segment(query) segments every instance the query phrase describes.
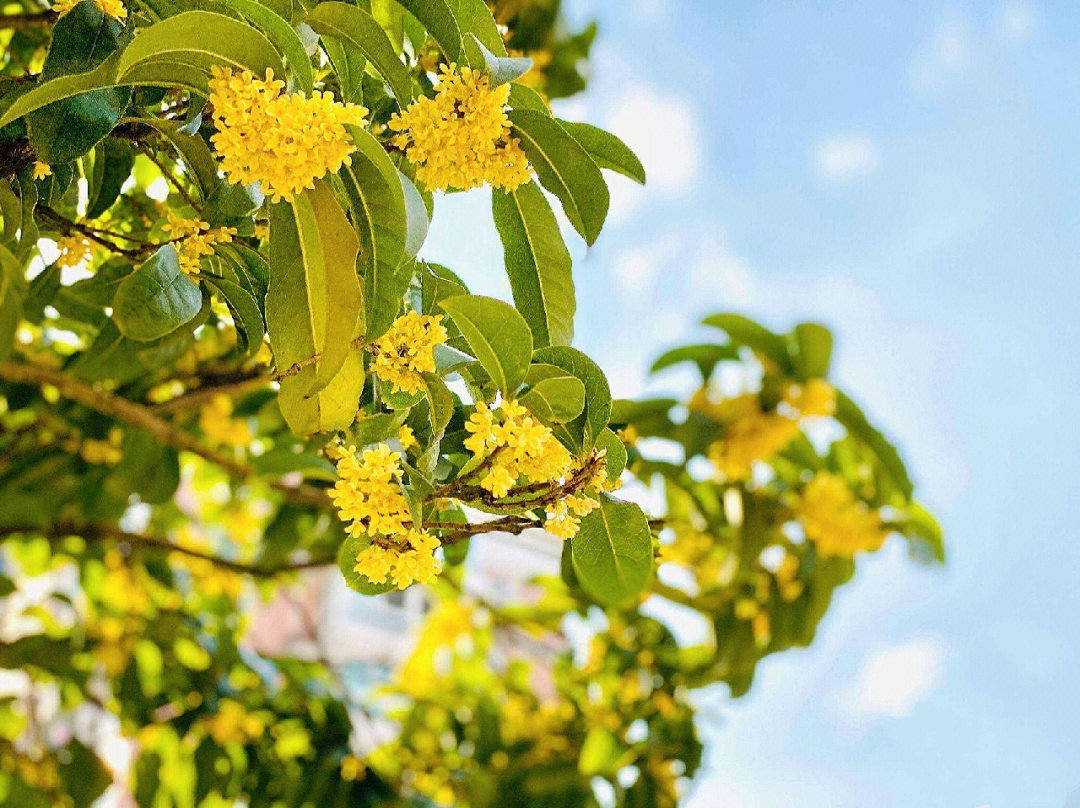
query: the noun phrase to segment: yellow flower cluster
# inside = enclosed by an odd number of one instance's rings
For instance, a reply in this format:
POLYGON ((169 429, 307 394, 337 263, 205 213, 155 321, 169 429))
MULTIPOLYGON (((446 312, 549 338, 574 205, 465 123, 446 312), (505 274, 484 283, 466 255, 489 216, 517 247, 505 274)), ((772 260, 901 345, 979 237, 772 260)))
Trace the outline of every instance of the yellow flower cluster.
MULTIPOLYGON (((126 19, 127 15, 127 9, 120 0, 95 0, 95 4, 100 11, 106 15, 122 21, 126 19)), ((58 0, 53 4, 52 9, 57 15, 61 17, 68 13, 78 5, 81 0, 58 0)))
POLYGON ((80 454, 86 462, 96 465, 107 465, 112 466, 118 464, 123 458, 122 446, 123 442, 123 431, 117 427, 112 427, 109 432, 107 440, 84 439, 79 448, 80 454))
POLYGON ((400 133, 392 139, 392 144, 403 150, 410 161, 417 165, 417 177, 429 187, 435 189, 468 189, 487 183, 511 191, 530 180, 528 160, 517 139, 510 136, 510 123, 506 113, 510 87, 509 83, 492 88, 487 77, 467 67, 455 72, 455 65, 442 65, 435 98, 421 97, 390 119, 389 128, 400 133))
POLYGON ((796 517, 802 526, 807 539, 814 543, 819 553, 826 556, 852 557, 856 552, 877 550, 889 534, 879 514, 857 498, 842 478, 827 472, 818 472, 806 486, 795 506, 796 517))
POLYGON ((86 237, 76 234, 60 237, 56 244, 60 252, 56 262, 61 268, 74 267, 88 261, 92 258, 93 247, 86 237))
POLYGON ((548 428, 528 413, 527 409, 515 400, 503 400, 498 410, 491 409, 483 402, 479 402, 465 427, 470 435, 464 442, 464 447, 478 459, 488 457, 494 453, 480 485, 497 498, 505 498, 521 476, 534 483, 556 482, 570 473, 573 467, 573 457, 548 428))
POLYGON ((168 232, 177 252, 181 271, 189 275, 199 274, 201 258, 211 255, 215 244, 230 243, 237 232, 235 228, 229 227, 210 228, 209 224, 197 218, 186 219, 178 216, 171 209, 167 213, 168 221, 164 229, 168 232))
POLYGON ((33 166, 32 175, 35 180, 43 179, 49 176, 53 173, 50 165, 41 161, 36 161, 33 166))
POLYGON ((206 720, 206 728, 209 734, 219 746, 232 742, 237 742, 243 744, 262 736, 266 728, 266 722, 258 715, 247 712, 241 704, 231 699, 222 699, 218 706, 218 711, 206 720))
POLYGON ((433 351, 436 345, 444 343, 447 338, 447 331, 441 323, 442 315, 422 315, 411 311, 397 318, 385 334, 372 344, 373 370, 380 379, 391 384, 394 392, 416 393, 424 388, 422 373, 434 373, 436 369, 433 351))
POLYGON ((354 570, 373 583, 382 585, 388 577, 398 588, 403 589, 416 582, 431 583, 442 569, 433 553, 440 543, 436 537, 412 524, 408 503, 400 484, 402 474, 401 455, 382 444, 375 448, 366 449, 358 456, 354 448, 335 447, 338 480, 331 491, 331 498, 350 536, 369 536, 372 543, 358 554, 354 570))
POLYGON ((801 418, 829 416, 835 411, 835 389, 823 379, 812 379, 804 383, 789 385, 785 392, 783 407, 774 411, 763 411, 758 394, 747 394, 715 401, 706 387, 699 390, 690 401, 690 409, 708 416, 726 426, 724 437, 711 445, 707 451, 707 457, 728 480, 747 479, 754 462, 769 460, 784 449, 798 434, 801 418))
POLYGON ((222 167, 230 182, 242 184, 260 182, 263 190, 272 201, 290 199, 306 188, 313 188, 315 180, 339 170, 355 150, 345 125, 360 125, 368 109, 361 106, 337 102, 330 93, 315 92, 309 97, 301 93, 282 95, 285 83, 275 79, 268 69, 264 80, 256 78, 248 71, 237 72, 214 67, 209 85, 214 122, 218 130, 210 139, 222 158, 222 167))
POLYGON ((237 448, 246 446, 251 443, 253 436, 250 426, 246 420, 232 418, 233 402, 225 393, 219 393, 200 411, 199 426, 202 431, 212 442, 237 448))

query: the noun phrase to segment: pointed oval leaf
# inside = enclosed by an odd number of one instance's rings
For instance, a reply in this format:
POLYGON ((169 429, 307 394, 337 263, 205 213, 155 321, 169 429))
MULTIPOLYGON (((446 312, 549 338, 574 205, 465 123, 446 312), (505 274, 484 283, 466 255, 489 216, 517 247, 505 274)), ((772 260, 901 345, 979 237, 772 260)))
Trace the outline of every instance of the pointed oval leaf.
POLYGON ((440 305, 452 318, 465 337, 474 355, 504 395, 512 395, 526 376, 532 353, 532 336, 527 323, 514 308, 499 300, 485 296, 463 295, 442 300, 440 305))
POLYGON ((531 328, 536 346, 569 345, 573 337, 573 322, 576 306, 570 255, 562 238, 554 214, 543 193, 535 183, 530 182, 509 193, 496 189, 492 190, 493 217, 504 249, 504 260, 516 307, 523 315, 531 328))
POLYGON ((646 516, 637 505, 602 496, 599 507, 582 519, 579 531, 571 540, 571 554, 575 575, 582 588, 593 598, 604 605, 614 605, 630 599, 642 590, 650 578, 653 564, 652 541, 646 516))
POLYGON ((126 278, 118 287, 113 302, 113 319, 124 336, 141 341, 154 340, 173 331, 196 316, 202 305, 202 294, 198 285, 180 270, 177 254, 173 246, 167 244, 162 247, 138 269, 126 278))
POLYGON ((462 35, 453 12, 445 0, 397 0, 401 5, 416 17, 443 51, 449 61, 459 61, 462 53, 462 35))
POLYGON ((266 6, 254 0, 223 0, 227 5, 239 12, 262 30, 280 50, 284 55, 289 67, 293 70, 303 91, 308 93, 312 91, 314 80, 310 59, 296 30, 283 18, 266 6))
POLYGON ((532 68, 533 60, 527 57, 496 56, 481 43, 475 34, 470 33, 464 36, 463 47, 468 62, 472 67, 482 70, 489 78, 491 86, 498 86, 514 80, 525 74, 532 68))
POLYGON ((560 376, 542 379, 530 388, 521 398, 521 403, 545 423, 565 423, 574 419, 583 411, 585 403, 585 391, 584 384, 574 376, 560 376))
POLYGON ((600 168, 615 171, 641 184, 646 182, 645 170, 639 159, 629 147, 615 135, 595 126, 585 123, 567 121, 559 119, 558 121, 589 154, 600 168))
POLYGON ((572 434, 580 441, 583 449, 591 448, 601 432, 607 425, 611 410, 611 400, 609 384, 603 372, 595 362, 579 350, 566 346, 552 346, 538 349, 533 356, 533 362, 553 365, 561 368, 582 381, 585 387, 586 399, 585 411, 568 426, 574 427, 572 434))

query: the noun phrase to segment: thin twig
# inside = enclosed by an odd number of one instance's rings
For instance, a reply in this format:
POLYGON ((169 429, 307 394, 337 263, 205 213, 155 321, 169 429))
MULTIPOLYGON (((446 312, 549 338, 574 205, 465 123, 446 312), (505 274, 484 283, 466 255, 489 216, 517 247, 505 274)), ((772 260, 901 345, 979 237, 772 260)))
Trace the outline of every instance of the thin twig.
POLYGON ((189 193, 144 143, 140 142, 136 142, 136 146, 142 154, 148 158, 161 172, 167 180, 183 197, 189 205, 198 210, 195 200, 189 193))
POLYGON ((22 30, 49 25, 56 21, 58 15, 54 12, 49 10, 40 12, 31 12, 0 15, 0 30, 22 30))

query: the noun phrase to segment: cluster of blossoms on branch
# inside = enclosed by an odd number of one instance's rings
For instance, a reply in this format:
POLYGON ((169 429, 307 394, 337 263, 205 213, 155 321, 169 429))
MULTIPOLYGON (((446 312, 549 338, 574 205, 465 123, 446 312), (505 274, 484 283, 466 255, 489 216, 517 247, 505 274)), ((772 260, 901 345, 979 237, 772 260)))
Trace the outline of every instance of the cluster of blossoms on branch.
POLYGON ((202 258, 213 254, 215 245, 229 243, 237 233, 236 227, 224 227, 211 228, 208 223, 198 218, 184 218, 176 215, 170 208, 167 212, 167 221, 165 228, 176 250, 181 271, 189 275, 195 275, 199 273, 202 258))
POLYGON ((818 472, 805 487, 795 507, 796 516, 807 538, 815 544, 818 552, 825 556, 851 557, 858 551, 874 551, 881 547, 890 532, 878 512, 856 497, 848 485, 840 476, 827 472, 818 472))
POLYGON ((447 341, 447 330, 442 324, 442 315, 423 315, 410 311, 395 320, 388 331, 370 347, 374 356, 372 368, 379 378, 392 386, 393 392, 416 393, 424 388, 422 373, 435 373, 434 347, 447 341))
POLYGON ((402 474, 401 453, 392 451, 385 443, 358 453, 354 447, 332 446, 329 451, 336 457, 338 479, 331 492, 331 498, 350 536, 368 536, 372 543, 358 554, 355 570, 374 584, 383 584, 389 576, 395 586, 403 589, 416 582, 431 583, 440 571, 440 564, 433 554, 440 543, 438 538, 414 525, 401 483, 402 474))
POLYGON ((392 141, 417 167, 417 178, 433 189, 455 188, 465 190, 487 183, 511 191, 530 180, 528 160, 517 139, 510 135, 511 125, 506 112, 510 89, 509 83, 492 88, 488 78, 466 66, 456 73, 456 65, 442 65, 435 98, 421 97, 390 119, 389 128, 399 133, 392 141))
MULTIPOLYGON (((122 21, 127 18, 127 10, 121 0, 94 0, 96 7, 104 14, 118 20, 122 21)), ((56 13, 58 17, 62 17, 71 11, 78 5, 81 0, 58 0, 52 6, 52 11, 56 13)))
POLYGON ((210 139, 222 158, 222 168, 230 182, 240 184, 260 182, 264 193, 274 202, 291 199, 305 189, 313 188, 315 180, 339 170, 355 149, 346 127, 350 125, 361 125, 368 110, 362 106, 339 102, 328 92, 282 94, 285 84, 267 71, 264 79, 257 79, 249 70, 240 72, 214 67, 209 85, 213 116, 217 131, 210 139))

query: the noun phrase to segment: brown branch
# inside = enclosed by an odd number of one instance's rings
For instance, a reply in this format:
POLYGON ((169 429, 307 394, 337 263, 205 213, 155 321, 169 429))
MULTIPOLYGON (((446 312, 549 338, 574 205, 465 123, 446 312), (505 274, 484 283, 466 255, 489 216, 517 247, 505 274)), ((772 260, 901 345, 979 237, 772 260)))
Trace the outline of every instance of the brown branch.
MULTIPOLYGON (((12 382, 55 387, 63 397, 117 420, 142 430, 159 442, 181 451, 188 451, 222 468, 234 477, 246 479, 255 475, 255 470, 222 451, 205 445, 193 435, 161 418, 145 406, 97 389, 82 381, 47 367, 20 362, 2 362, 0 366, 0 378, 12 382)), ((308 485, 290 486, 274 480, 270 485, 282 493, 291 503, 303 506, 327 507, 330 501, 325 491, 308 485)))
POLYGON ((124 248, 113 242, 102 237, 96 229, 87 225, 69 220, 48 207, 39 207, 36 212, 41 218, 60 230, 65 235, 70 235, 73 231, 80 234, 111 251, 134 259, 142 255, 142 250, 134 248, 124 248))
POLYGON ((40 12, 31 12, 0 15, 0 30, 22 30, 49 25, 56 21, 58 15, 54 12, 49 10, 40 12))
MULTIPOLYGON (((315 354, 299 361, 283 371, 276 373, 271 377, 273 381, 279 381, 297 375, 306 368, 314 365, 322 359, 322 353, 315 353, 315 354)), ((351 347, 355 349, 364 349, 368 347, 366 340, 362 337, 358 337, 350 343, 351 347)))
POLYGON ((194 389, 154 406, 153 411, 160 415, 172 414, 201 407, 207 404, 218 394, 226 394, 232 396, 241 395, 248 392, 262 389, 270 385, 273 380, 270 376, 259 376, 236 379, 225 383, 208 385, 194 389))
POLYGON ((268 577, 283 573, 330 565, 335 562, 333 557, 316 557, 302 561, 284 561, 268 565, 253 564, 234 561, 203 551, 177 544, 161 537, 129 532, 110 524, 94 523, 56 522, 45 526, 20 525, 0 526, 0 535, 25 534, 42 536, 52 541, 58 541, 70 536, 78 536, 88 541, 113 541, 134 547, 178 553, 193 558, 203 560, 230 571, 260 577, 268 577))
POLYGON ((135 144, 137 149, 155 165, 166 179, 183 197, 188 204, 197 211, 199 210, 194 199, 190 194, 156 156, 146 144, 138 140, 135 144))

